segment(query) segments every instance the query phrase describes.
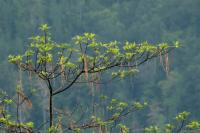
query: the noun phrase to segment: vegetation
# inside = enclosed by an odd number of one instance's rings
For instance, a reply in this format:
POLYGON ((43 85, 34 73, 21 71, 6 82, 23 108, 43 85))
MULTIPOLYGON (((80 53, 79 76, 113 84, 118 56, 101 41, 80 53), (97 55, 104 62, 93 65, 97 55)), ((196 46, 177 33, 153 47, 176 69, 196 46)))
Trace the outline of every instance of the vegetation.
MULTIPOLYGON (((199 55, 198 46, 199 40, 199 1, 177 0, 162 1, 160 0, 126 0, 122 1, 116 0, 103 0, 99 1, 95 0, 62 0, 50 1, 32 0, 8 1, 2 0, 0 3, 0 60, 1 58, 0 67, 1 74, 0 79, 0 88, 3 93, 0 99, 1 112, 4 116, 1 121, 1 125, 13 131, 24 130, 29 130, 29 132, 47 132, 50 114, 53 112, 52 118, 53 126, 48 130, 67 129, 62 132, 71 132, 75 131, 88 132, 97 132, 97 128, 103 131, 112 129, 112 132, 126 132, 129 128, 129 132, 150 132, 188 132, 192 129, 199 129, 198 117, 200 119, 199 110, 199 55), (116 98, 120 101, 126 101, 128 110, 135 101, 141 103, 149 102, 148 107, 133 113, 129 113, 122 119, 117 119, 113 123, 105 120, 112 118, 113 113, 108 110, 111 101, 116 98), (139 56, 141 52, 138 47, 140 43, 144 46, 153 49, 158 58, 147 62, 139 66, 140 61, 145 60, 145 56, 139 60, 131 59, 123 64, 126 65, 134 65, 130 68, 126 67, 121 68, 121 63, 108 70, 106 66, 112 65, 105 61, 108 60, 115 61, 110 63, 114 64, 118 62, 120 58, 126 59, 131 57, 131 52, 129 53, 129 46, 136 45, 133 49, 138 52, 135 57, 139 56), (179 49, 169 53, 164 50, 166 44, 175 44, 173 40, 180 40, 182 47, 179 49), (175 118, 175 114, 184 110, 191 113, 184 122, 175 118), (46 85, 49 77, 52 88, 53 98, 52 111, 49 108, 49 93, 51 89, 46 85), (92 57, 101 58, 101 64, 95 68, 102 72, 93 73, 89 73, 95 70, 92 66, 96 59, 92 57), (67 88, 71 82, 82 68, 83 72, 73 85, 67 88), (99 127, 82 129, 83 125, 91 125, 90 120, 99 127), (37 26, 45 22, 51 26, 49 30, 48 25, 43 25, 41 33, 38 33, 37 26), (19 67, 14 67, 8 63, 7 58, 9 54, 18 55, 9 57, 9 61, 17 65, 19 67), (98 98, 102 95, 110 97, 103 101, 98 98), (90 43, 94 40, 95 43, 89 46, 85 44, 86 40, 90 43), (110 58, 106 59, 99 57, 108 54, 110 58), (96 48, 100 49, 99 54, 94 52, 96 48), (68 42, 68 44, 56 43, 58 42, 68 42), (92 36, 91 40, 85 38, 92 36), (84 54, 86 46, 88 51, 84 54), (160 50, 164 55, 160 56, 160 50), (91 32, 97 34, 86 33, 84 32, 91 32), (82 51, 78 42, 81 43, 82 51), (57 66, 56 71, 52 71, 57 66), (39 64, 39 68, 35 67, 39 64), (59 75, 54 78, 57 73, 59 75), (27 41, 30 36, 32 37, 27 41)), ((153 53, 147 50, 144 54, 153 53)))
MULTIPOLYGON (((116 68, 117 72, 112 72, 112 78, 116 78, 118 76, 122 78, 128 75, 133 74, 137 71, 136 68, 140 65, 149 60, 160 55, 167 53, 171 48, 178 47, 178 43, 176 43, 176 46, 169 46, 164 43, 160 44, 157 46, 151 45, 146 42, 138 44, 128 42, 122 43, 123 49, 120 49, 120 43, 116 41, 107 43, 97 42, 95 38, 95 34, 91 33, 86 33, 82 36, 75 36, 73 40, 74 40, 74 44, 57 44, 56 42, 52 41, 48 31, 49 28, 47 24, 43 24, 40 28, 42 35, 35 36, 30 38, 31 40, 30 45, 27 49, 24 55, 9 56, 9 62, 16 64, 20 70, 24 71, 28 71, 28 74, 35 75, 45 82, 49 92, 49 112, 50 123, 49 127, 52 128, 53 126, 53 96, 54 96, 67 90, 77 83, 98 83, 100 73, 102 75, 104 71, 116 68), (85 79, 81 78, 82 75, 84 75, 85 79)), ((121 111, 125 110, 122 107, 121 111)), ((125 106, 120 104, 121 107, 125 106)))

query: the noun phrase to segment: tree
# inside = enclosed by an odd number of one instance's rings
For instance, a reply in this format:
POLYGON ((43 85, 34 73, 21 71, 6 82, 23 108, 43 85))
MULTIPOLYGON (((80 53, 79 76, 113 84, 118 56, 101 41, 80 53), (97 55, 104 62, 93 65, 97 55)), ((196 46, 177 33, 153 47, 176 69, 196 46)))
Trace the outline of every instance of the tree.
MULTIPOLYGON (((127 133, 130 131, 128 130, 134 131, 138 131, 138 129, 130 129, 124 124, 119 121, 121 121, 130 114, 134 112, 142 109, 146 107, 147 106, 147 102, 142 103, 140 102, 135 102, 131 104, 121 101, 117 99, 110 99, 106 96, 101 96, 100 98, 101 102, 107 102, 106 103, 106 107, 107 111, 111 114, 108 118, 105 119, 104 116, 94 116, 94 115, 90 117, 88 122, 81 125, 72 125, 68 127, 67 130, 73 131, 77 133, 79 133, 83 130, 87 129, 91 129, 98 128, 98 133, 103 133, 112 132, 114 128, 118 128, 118 130, 122 133, 127 133)), ((13 120, 6 109, 10 104, 15 103, 18 108, 19 106, 19 102, 17 101, 18 102, 13 101, 13 99, 4 92, 1 91, 0 94, 0 122, 1 126, 0 131, 13 132, 17 133, 21 132, 34 133, 41 133, 36 129, 35 131, 33 122, 20 122, 13 120)), ((146 133, 175 133, 188 132, 192 132, 196 130, 198 131, 200 128, 200 123, 197 121, 189 121, 189 117, 190 113, 185 111, 182 112, 177 114, 174 120, 173 119, 170 123, 166 123, 164 127, 160 125, 152 125, 139 130, 143 131, 146 133)), ((66 129, 62 130, 61 123, 61 118, 59 118, 58 123, 53 126, 49 128, 49 132, 53 132, 57 133, 59 131, 64 133, 66 129)), ((24 98, 20 104, 23 104, 27 99, 28 98, 24 98)), ((99 108, 103 110, 103 107, 99 108)), ((97 106, 101 106, 101 103, 100 104, 97 106)))
POLYGON ((50 120, 49 127, 53 127, 53 97, 73 87, 74 84, 81 83, 98 83, 98 75, 103 75, 106 71, 110 70, 112 73, 110 78, 124 77, 133 74, 137 73, 137 66, 142 64, 155 57, 160 56, 167 53, 171 50, 179 45, 177 41, 174 46, 170 46, 166 43, 162 43, 155 46, 146 42, 139 44, 128 42, 122 43, 115 41, 106 43, 97 41, 95 34, 91 33, 85 33, 82 35, 78 35, 73 38, 72 42, 68 44, 64 43, 57 43, 52 40, 49 31, 50 27, 46 24, 40 25, 41 34, 30 38, 30 44, 27 48, 26 52, 22 55, 9 55, 9 62, 16 64, 22 70, 35 75, 45 82, 48 88, 49 94, 49 116, 50 120))

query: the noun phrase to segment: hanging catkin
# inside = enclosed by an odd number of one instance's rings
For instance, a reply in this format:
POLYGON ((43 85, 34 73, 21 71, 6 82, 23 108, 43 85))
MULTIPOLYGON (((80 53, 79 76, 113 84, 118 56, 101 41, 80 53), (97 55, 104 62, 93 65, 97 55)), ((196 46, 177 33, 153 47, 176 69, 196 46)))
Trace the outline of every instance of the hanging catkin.
MULTIPOLYGON (((25 108, 31 109, 32 107, 32 103, 30 99, 23 93, 22 82, 22 71, 20 65, 19 66, 19 76, 18 85, 19 87, 17 91, 17 95, 18 95, 20 99, 19 98, 19 103, 23 104, 24 102, 25 104, 25 106, 23 106, 25 110, 25 108)), ((29 79, 31 78, 31 74, 30 76, 31 72, 30 71, 29 75, 29 79)))
POLYGON ((29 78, 30 86, 31 89, 33 89, 32 78, 32 74, 31 70, 28 74, 29 78))
POLYGON ((64 83, 65 73, 64 72, 65 66, 64 65, 65 61, 64 56, 61 56, 60 60, 60 64, 61 70, 60 68, 61 78, 61 84, 63 87, 64 83))
POLYGON ((83 55, 84 59, 84 68, 85 74, 85 78, 88 82, 88 64, 86 55, 83 55))
POLYGON ((165 71, 168 77, 169 73, 169 68, 170 70, 169 65, 169 57, 167 52, 165 55, 165 71))
POLYGON ((169 76, 170 67, 169 62, 169 56, 167 52, 167 50, 165 50, 164 61, 163 58, 162 52, 159 52, 160 62, 162 66, 164 71, 165 71, 166 75, 169 76))
POLYGON ((28 109, 31 109, 32 107, 32 103, 30 99, 21 91, 17 91, 17 92, 20 97, 21 101, 23 101, 28 109))

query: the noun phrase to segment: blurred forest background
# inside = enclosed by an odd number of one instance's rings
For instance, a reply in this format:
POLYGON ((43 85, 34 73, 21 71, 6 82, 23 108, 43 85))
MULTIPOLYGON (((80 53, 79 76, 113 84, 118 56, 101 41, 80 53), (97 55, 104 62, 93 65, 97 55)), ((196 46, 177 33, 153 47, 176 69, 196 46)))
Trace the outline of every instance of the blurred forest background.
MULTIPOLYGON (((62 94, 54 98, 57 108, 66 110, 71 108, 77 104, 88 105, 98 96, 103 94, 113 98, 118 98, 125 101, 141 100, 145 100, 149 102, 150 106, 147 110, 133 116, 134 121, 130 121, 127 123, 133 127, 140 127, 151 124, 162 124, 175 116, 179 112, 185 110, 191 112, 194 119, 200 118, 200 77, 200 43, 200 0, 0 0, 0 89, 5 91, 11 95, 15 95, 15 90, 19 75, 16 68, 12 65, 8 63, 7 58, 9 54, 22 53, 26 48, 28 42, 28 38, 38 33, 38 26, 43 23, 48 23, 51 28, 51 32, 54 40, 58 42, 69 42, 73 36, 87 32, 92 32, 97 34, 98 38, 105 41, 117 40, 118 41, 134 41, 138 43, 145 41, 152 43, 167 42, 169 44, 177 40, 181 42, 182 47, 174 51, 169 54, 169 60, 170 70, 168 75, 159 60, 160 59, 156 59, 147 63, 140 68, 140 73, 132 77, 128 77, 122 80, 113 81, 108 84, 102 84, 95 87, 92 92, 90 85, 78 85, 62 94)), ((31 99, 33 103, 33 108, 24 117, 29 120, 34 121, 37 126, 46 116, 45 109, 47 105, 45 103, 45 90, 39 81, 35 87, 37 92, 31 99)), ((28 93, 30 90, 30 83, 27 77, 24 75, 23 85, 24 91, 28 93)))

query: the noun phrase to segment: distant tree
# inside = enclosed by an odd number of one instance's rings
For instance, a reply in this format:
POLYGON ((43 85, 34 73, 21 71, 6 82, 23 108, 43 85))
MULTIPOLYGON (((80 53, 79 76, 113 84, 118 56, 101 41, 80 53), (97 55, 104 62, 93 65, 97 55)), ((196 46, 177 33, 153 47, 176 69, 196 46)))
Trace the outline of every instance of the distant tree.
POLYGON ((9 62, 17 65, 21 70, 26 71, 35 75, 45 82, 48 88, 49 94, 49 115, 50 119, 49 126, 51 129, 53 126, 53 97, 73 87, 74 84, 81 83, 98 83, 99 81, 98 74, 102 74, 109 70, 111 74, 111 79, 119 77, 122 78, 137 72, 137 66, 142 64, 155 57, 161 56, 167 53, 171 50, 179 45, 177 41, 174 46, 170 46, 165 43, 161 43, 157 45, 153 45, 145 42, 138 44, 130 42, 121 43, 116 41, 106 43, 97 41, 95 34, 91 33, 85 33, 82 35, 78 35, 73 38, 71 43, 57 43, 52 40, 49 31, 50 27, 46 24, 40 25, 41 34, 30 38, 30 44, 27 48, 26 52, 22 55, 9 55, 9 62))

